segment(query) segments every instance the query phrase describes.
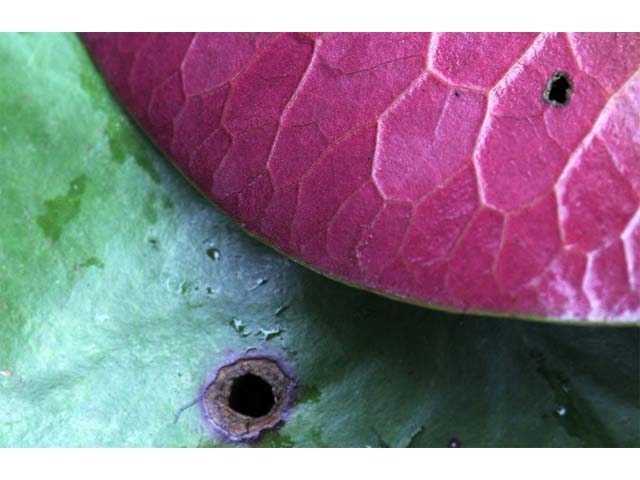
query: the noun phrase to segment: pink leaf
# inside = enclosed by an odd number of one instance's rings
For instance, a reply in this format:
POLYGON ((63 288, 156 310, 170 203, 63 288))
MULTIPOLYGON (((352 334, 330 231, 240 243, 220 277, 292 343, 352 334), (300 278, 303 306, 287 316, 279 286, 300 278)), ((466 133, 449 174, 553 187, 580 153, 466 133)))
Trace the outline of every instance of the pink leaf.
POLYGON ((342 280, 413 302, 461 311, 505 313, 518 316, 600 321, 640 321, 640 34, 529 34, 523 33, 431 34, 87 34, 82 37, 115 92, 157 143, 201 190, 257 236, 313 268, 342 280))

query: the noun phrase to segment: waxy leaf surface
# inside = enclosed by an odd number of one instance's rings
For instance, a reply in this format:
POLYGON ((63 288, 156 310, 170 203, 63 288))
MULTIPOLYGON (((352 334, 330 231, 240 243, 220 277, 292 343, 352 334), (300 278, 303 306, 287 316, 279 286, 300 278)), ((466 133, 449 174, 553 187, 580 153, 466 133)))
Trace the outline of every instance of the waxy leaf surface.
POLYGON ((503 313, 526 317, 602 321, 640 321, 640 34, 266 34, 179 34, 115 34, 85 35, 85 42, 116 93, 157 144, 204 193, 258 237, 313 268, 343 281, 413 302, 461 311, 503 313), (569 77, 566 105, 552 105, 542 97, 549 80, 560 71, 569 77))

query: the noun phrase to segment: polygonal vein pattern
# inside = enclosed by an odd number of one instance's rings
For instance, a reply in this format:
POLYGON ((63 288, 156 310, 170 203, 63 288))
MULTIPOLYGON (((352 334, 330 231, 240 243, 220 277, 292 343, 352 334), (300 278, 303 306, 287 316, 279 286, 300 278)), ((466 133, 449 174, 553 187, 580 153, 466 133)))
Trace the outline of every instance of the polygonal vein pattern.
POLYGON ((461 34, 292 34, 84 34, 84 41, 115 92, 156 142, 204 193, 252 232, 314 268, 365 287, 423 303, 465 311, 486 311, 567 319, 640 321, 640 34, 461 34), (559 70, 569 75, 573 87, 568 104, 560 108, 547 104, 541 96, 548 79, 559 70))

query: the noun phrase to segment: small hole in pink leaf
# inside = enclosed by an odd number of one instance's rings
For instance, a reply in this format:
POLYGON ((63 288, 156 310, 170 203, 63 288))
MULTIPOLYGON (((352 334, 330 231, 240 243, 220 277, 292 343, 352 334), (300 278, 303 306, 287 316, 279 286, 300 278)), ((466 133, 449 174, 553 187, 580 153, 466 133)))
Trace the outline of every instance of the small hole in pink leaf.
POLYGON ((548 81, 543 93, 543 100, 547 103, 554 107, 563 107, 568 104, 573 90, 573 84, 568 74, 557 70, 548 81))

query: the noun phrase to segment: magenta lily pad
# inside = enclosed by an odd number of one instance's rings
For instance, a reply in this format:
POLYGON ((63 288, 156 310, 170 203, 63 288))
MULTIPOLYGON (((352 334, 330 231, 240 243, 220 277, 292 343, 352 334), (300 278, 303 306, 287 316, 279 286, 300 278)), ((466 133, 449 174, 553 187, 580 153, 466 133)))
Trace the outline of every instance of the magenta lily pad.
POLYGON ((309 267, 351 284, 415 303, 464 312, 485 312, 543 319, 640 322, 640 34, 277 34, 87 34, 84 40, 112 88, 156 143, 210 200, 215 202, 253 234, 309 267))

